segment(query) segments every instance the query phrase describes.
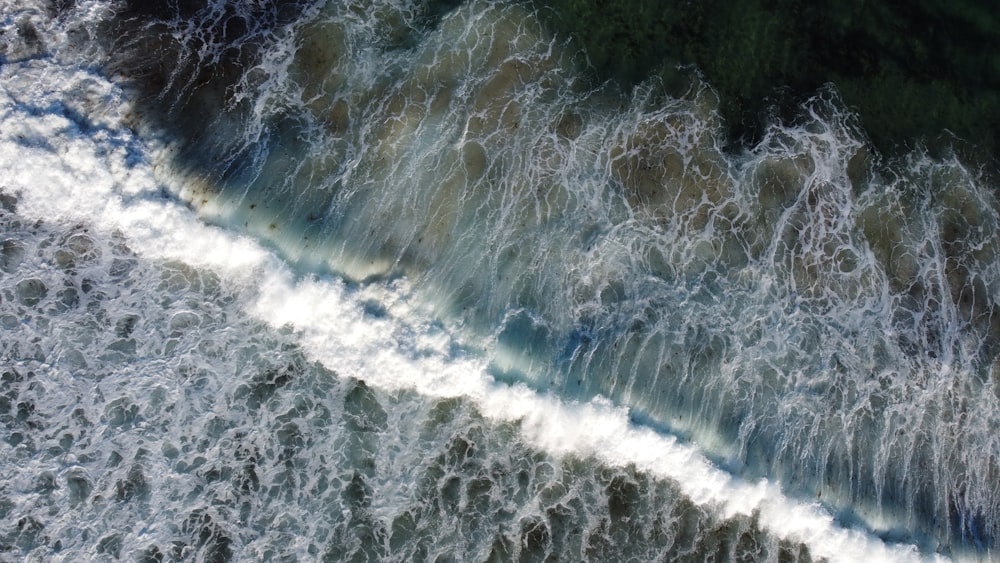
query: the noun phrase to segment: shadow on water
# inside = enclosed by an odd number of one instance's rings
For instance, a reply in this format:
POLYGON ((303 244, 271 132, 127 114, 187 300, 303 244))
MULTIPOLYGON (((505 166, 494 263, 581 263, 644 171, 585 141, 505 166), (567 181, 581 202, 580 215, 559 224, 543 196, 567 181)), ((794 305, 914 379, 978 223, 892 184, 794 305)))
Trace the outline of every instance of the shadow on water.
POLYGON ((555 31, 573 36, 587 52, 598 79, 614 79, 628 89, 652 74, 676 75, 678 65, 695 65, 720 94, 721 108, 734 138, 754 144, 774 107, 785 120, 820 86, 833 82, 849 107, 859 111, 864 129, 878 148, 889 155, 920 140, 933 147, 952 143, 948 130, 963 141, 960 148, 978 159, 991 158, 1000 141, 1000 23, 992 3, 973 0, 898 2, 800 2, 793 0, 756 0, 734 3, 711 0, 705 2, 624 0, 597 3, 577 0, 534 0, 544 18, 555 31))
MULTIPOLYGON (((1000 143, 1000 20, 986 3, 977 0, 874 3, 864 1, 803 3, 792 0, 756 0, 742 3, 623 0, 597 3, 574 0, 529 0, 552 31, 571 38, 587 53, 596 81, 612 80, 627 90, 655 74, 680 95, 689 88, 691 69, 701 73, 717 92, 734 148, 756 144, 774 118, 793 122, 802 102, 826 84, 833 82, 847 106, 858 111, 864 131, 883 154, 894 157, 920 143, 934 153, 955 149, 970 162, 994 162, 994 153, 1000 143)), ((201 0, 178 0, 154 5, 130 0, 103 32, 113 53, 112 71, 125 75, 139 92, 138 109, 142 117, 185 141, 176 158, 218 174, 221 155, 232 155, 236 140, 227 127, 205 127, 218 117, 217 107, 227 107, 231 126, 248 110, 248 100, 232 96, 248 70, 260 62, 260 48, 270 36, 320 2, 313 0, 284 0, 260 6, 247 2, 208 3, 201 0), (175 33, 193 22, 204 31, 177 43, 175 33)), ((394 48, 407 48, 461 2, 457 0, 424 1, 415 32, 394 38, 394 48)), ((247 169, 249 159, 223 167, 231 173, 247 169)))
POLYGON ((239 96, 240 85, 255 79, 246 72, 260 63, 265 42, 286 25, 297 20, 313 0, 283 0, 265 3, 243 2, 209 2, 202 0, 176 0, 152 3, 135 0, 127 0, 98 33, 110 55, 106 65, 109 73, 122 79, 131 89, 135 106, 134 124, 166 133, 178 164, 214 181, 248 167, 253 157, 240 133, 251 109, 251 101, 239 96))
MULTIPOLYGON (((272 2, 193 0, 174 0, 150 3, 137 0, 126 0, 114 16, 97 32, 110 56, 106 66, 110 74, 123 78, 133 92, 136 124, 165 133, 173 151, 174 163, 209 181, 251 181, 266 145, 294 143, 296 134, 280 130, 295 124, 270 122, 262 131, 247 131, 245 126, 252 118, 252 92, 266 72, 252 72, 262 63, 268 46, 292 23, 326 3, 321 0, 280 0, 272 2), (249 140, 239 133, 252 135, 249 140)), ((462 3, 458 0, 427 0, 421 3, 420 17, 409 32, 391 37, 385 49, 411 48, 423 32, 434 27, 442 16, 462 3)), ((61 0, 59 11, 73 6, 61 0)), ((304 152, 303 147, 288 147, 291 152, 304 152)), ((367 8, 356 5, 358 16, 367 8)))

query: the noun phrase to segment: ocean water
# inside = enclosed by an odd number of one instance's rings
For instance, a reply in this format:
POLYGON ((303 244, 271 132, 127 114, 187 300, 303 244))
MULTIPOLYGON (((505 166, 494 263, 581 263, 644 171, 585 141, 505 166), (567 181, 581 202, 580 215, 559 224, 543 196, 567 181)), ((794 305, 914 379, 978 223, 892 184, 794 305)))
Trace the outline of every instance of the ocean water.
POLYGON ((394 0, 287 2, 221 1, 167 3, 0 1, 0 326, 0 558, 13 560, 642 561, 991 559, 1000 529, 1000 325, 996 187, 988 165, 920 146, 883 157, 833 85, 817 89, 792 116, 765 122, 759 140, 733 147, 714 87, 696 71, 685 71, 683 89, 652 76, 628 92, 592 79, 584 56, 525 3, 394 0))

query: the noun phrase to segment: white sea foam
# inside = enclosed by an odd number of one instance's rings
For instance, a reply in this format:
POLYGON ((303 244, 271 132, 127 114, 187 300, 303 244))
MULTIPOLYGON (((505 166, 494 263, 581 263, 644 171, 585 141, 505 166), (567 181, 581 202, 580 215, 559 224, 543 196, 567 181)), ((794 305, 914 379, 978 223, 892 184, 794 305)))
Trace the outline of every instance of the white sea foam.
POLYGON ((31 62, 4 66, 0 80, 0 169, 4 170, 3 190, 19 194, 19 213, 28 218, 61 223, 85 223, 106 233, 122 231, 130 248, 146 261, 176 260, 211 269, 254 294, 251 313, 276 328, 292 325, 307 353, 341 375, 355 377, 386 390, 412 389, 428 397, 468 397, 489 417, 498 421, 516 421, 527 442, 554 455, 592 455, 611 466, 630 464, 659 478, 671 480, 693 501, 726 515, 759 513, 761 525, 778 536, 808 545, 814 556, 843 561, 914 560, 921 558, 914 547, 887 545, 866 533, 840 528, 822 507, 789 499, 774 482, 745 482, 714 467, 694 446, 630 423, 627 410, 600 398, 580 405, 518 386, 494 382, 482 357, 459 343, 425 311, 415 305, 405 280, 354 287, 330 278, 297 277, 283 262, 253 241, 201 223, 189 209, 162 195, 162 181, 152 169, 150 151, 122 125, 127 109, 117 88, 95 74, 31 62), (364 313, 364 304, 373 301, 385 308, 386 314, 376 318, 364 313), (72 107, 80 91, 92 108, 79 114, 72 107))
POLYGON ((801 503, 783 496, 779 485, 765 481, 751 483, 733 477, 713 466, 695 447, 630 423, 627 410, 600 398, 585 404, 567 403, 518 385, 497 384, 487 373, 485 363, 475 358, 449 353, 449 338, 428 322, 407 326, 420 318, 408 310, 405 289, 399 287, 388 300, 390 319, 374 322, 364 318, 356 299, 337 282, 309 280, 294 283, 288 273, 272 273, 266 277, 255 314, 279 326, 288 323, 296 327, 306 348, 332 370, 361 378, 385 389, 415 389, 423 395, 439 397, 463 396, 474 399, 484 414, 497 420, 520 421, 521 431, 529 443, 556 455, 593 455, 610 465, 631 464, 658 477, 672 480, 696 503, 715 507, 727 516, 759 512, 763 526, 781 537, 808 544, 813 554, 834 561, 920 560, 913 546, 889 546, 865 533, 838 528, 831 515, 818 505, 801 503))
POLYGON ((133 70, 141 92, 160 101, 143 107, 172 133, 172 151, 155 151, 169 193, 187 202, 205 219, 253 236, 298 268, 337 272, 353 280, 407 274, 415 296, 471 350, 484 349, 496 377, 583 402, 598 395, 632 409, 633 418, 692 440, 719 465, 748 478, 769 476, 797 498, 816 498, 879 534, 916 541, 925 549, 980 548, 1000 531, 997 422, 1000 414, 996 288, 1000 286, 1000 245, 993 236, 1000 217, 992 190, 956 159, 932 159, 916 150, 908 161, 880 164, 834 91, 826 88, 802 106, 795 122, 769 123, 761 143, 742 152, 727 150, 716 95, 695 76, 686 95, 672 98, 651 82, 636 89, 629 100, 586 88, 562 47, 520 3, 468 1, 428 27, 424 2, 377 0, 361 15, 348 3, 322 2, 283 27, 245 5, 244 16, 262 25, 228 40, 217 24, 233 3, 211 0, 191 17, 152 10, 167 19, 156 26, 122 24, 124 48, 163 43, 155 58, 128 48, 115 52, 121 68, 133 70), (262 60, 235 63, 233 46, 264 42, 262 60))

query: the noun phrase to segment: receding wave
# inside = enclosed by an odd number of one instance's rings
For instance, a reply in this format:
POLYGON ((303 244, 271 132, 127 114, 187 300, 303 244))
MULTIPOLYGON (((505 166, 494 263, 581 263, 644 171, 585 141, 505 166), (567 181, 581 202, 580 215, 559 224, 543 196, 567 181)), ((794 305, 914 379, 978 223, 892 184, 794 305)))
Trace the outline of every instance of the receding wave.
MULTIPOLYGON (((434 408, 459 409, 458 427, 485 428, 477 452, 502 452, 506 460, 540 456, 559 468, 536 483, 605 492, 608 519, 578 512, 579 521, 615 527, 621 485, 652 503, 686 507, 691 494, 677 473, 635 468, 607 474, 608 458, 553 461, 551 443, 528 441, 523 450, 505 449, 502 438, 525 424, 504 418, 485 398, 530 387, 537 405, 604 405, 674 445, 674 435, 705 455, 724 471, 743 479, 781 482, 781 493, 802 503, 820 503, 844 526, 858 526, 889 540, 917 543, 923 551, 958 554, 991 550, 1000 529, 997 226, 1000 217, 991 178, 957 157, 933 156, 918 148, 887 161, 875 151, 832 85, 802 104, 797 118, 767 124, 759 144, 733 149, 727 140, 712 86, 690 70, 687 94, 672 97, 653 79, 624 96, 611 86, 593 85, 583 69, 584 59, 560 38, 549 35, 527 5, 470 1, 461 5, 409 2, 277 3, 272 10, 234 1, 151 9, 129 6, 96 16, 92 4, 76 3, 60 12, 60 24, 83 30, 71 37, 126 87, 134 107, 116 118, 133 126, 155 147, 147 157, 162 191, 194 208, 203 220, 252 236, 277 251, 299 274, 343 277, 367 323, 399 336, 388 343, 434 359, 442 373, 465 372, 437 386, 412 378, 433 378, 434 368, 374 374, 380 364, 338 360, 338 352, 318 343, 334 320, 305 313, 324 308, 305 284, 280 285, 276 308, 259 305, 251 326, 288 309, 296 312, 285 320, 300 331, 302 346, 329 368, 369 384, 336 379, 338 397, 373 396, 357 408, 380 420, 418 426, 434 408), (459 388, 445 408, 426 400, 448 386, 459 388), (88 31, 115 30, 113 43, 86 40, 88 31), (395 290, 405 286, 406 306, 393 310, 395 290), (422 328, 397 323, 417 314, 422 328), (483 388, 484 369, 495 383, 483 388)), ((524 553, 561 553, 571 543, 581 558, 600 558, 589 531, 558 532, 558 502, 532 513, 533 524, 498 509, 507 477, 486 478, 483 508, 474 513, 496 521, 526 526, 518 540, 486 539, 461 553, 484 559, 489 550, 519 558, 524 553)), ((762 558, 779 558, 789 546, 772 537, 778 521, 727 520, 710 511, 696 525, 741 530, 736 536, 692 534, 683 541, 741 537, 746 529, 762 558)), ((463 509, 493 453, 462 453, 470 473, 440 467, 434 506, 453 496, 463 509)), ((448 530, 447 511, 420 521, 411 510, 402 552, 412 556, 419 526, 448 530)), ((55 297, 41 278, 2 303, 30 305, 55 297)), ((642 523, 644 547, 659 527, 644 501, 623 501, 642 523)), ((385 517, 345 527, 391 538, 385 517)), ((640 537, 604 532, 610 550, 640 537)), ((365 498, 366 475, 341 483, 365 498)), ((396 451, 430 456, 430 449, 404 443, 396 451)), ((405 478, 376 472, 384 488, 405 478)), ((637 546, 640 558, 672 552, 637 546)), ((275 328, 252 328, 270 342, 275 328)))

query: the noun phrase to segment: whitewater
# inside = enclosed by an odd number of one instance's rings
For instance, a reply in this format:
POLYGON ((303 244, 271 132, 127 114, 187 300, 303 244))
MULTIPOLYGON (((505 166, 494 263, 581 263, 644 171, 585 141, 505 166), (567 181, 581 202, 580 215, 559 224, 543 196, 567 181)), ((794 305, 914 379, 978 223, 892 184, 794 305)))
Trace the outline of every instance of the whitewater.
POLYGON ((0 558, 39 560, 704 560, 856 560, 990 559, 1000 519, 998 352, 996 202, 988 175, 953 157, 933 157, 918 148, 890 163, 879 158, 831 87, 805 103, 797 123, 773 123, 761 143, 736 151, 724 145, 714 92, 694 72, 687 95, 669 96, 653 80, 627 95, 581 79, 580 59, 522 4, 471 2, 445 7, 419 2, 186 3, 148 10, 129 3, 80 2, 4 2, 0 80, 0 324, 3 328, 0 412, 0 558))

